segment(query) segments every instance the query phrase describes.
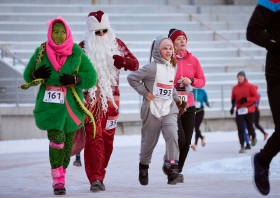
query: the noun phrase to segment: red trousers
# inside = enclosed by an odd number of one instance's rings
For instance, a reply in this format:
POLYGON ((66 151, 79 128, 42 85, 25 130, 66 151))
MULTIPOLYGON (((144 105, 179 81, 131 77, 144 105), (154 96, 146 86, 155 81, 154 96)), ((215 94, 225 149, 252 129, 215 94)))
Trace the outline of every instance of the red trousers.
POLYGON ((85 169, 87 176, 89 180, 90 184, 96 180, 100 180, 103 184, 103 180, 105 176, 106 171, 105 169, 108 165, 113 149, 113 143, 115 131, 115 128, 109 130, 105 130, 108 117, 113 117, 118 115, 118 111, 115 110, 115 108, 109 107, 106 114, 105 118, 99 120, 99 122, 96 122, 96 135, 94 140, 93 137, 93 128, 92 123, 85 124, 86 140, 84 151, 85 169))

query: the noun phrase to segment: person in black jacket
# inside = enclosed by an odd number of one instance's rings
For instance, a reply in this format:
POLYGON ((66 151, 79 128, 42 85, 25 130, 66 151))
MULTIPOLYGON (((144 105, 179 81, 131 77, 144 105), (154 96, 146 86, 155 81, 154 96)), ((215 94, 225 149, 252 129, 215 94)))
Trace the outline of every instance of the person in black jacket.
POLYGON ((254 176, 253 179, 253 183, 257 191, 264 195, 268 195, 270 191, 269 176, 269 166, 272 159, 280 150, 280 125, 279 121, 280 117, 280 94, 279 90, 280 86, 280 0, 259 0, 247 27, 247 40, 267 49, 266 66, 266 71, 265 69, 267 84, 267 90, 269 102, 275 126, 275 131, 261 151, 252 155, 252 163, 254 176))

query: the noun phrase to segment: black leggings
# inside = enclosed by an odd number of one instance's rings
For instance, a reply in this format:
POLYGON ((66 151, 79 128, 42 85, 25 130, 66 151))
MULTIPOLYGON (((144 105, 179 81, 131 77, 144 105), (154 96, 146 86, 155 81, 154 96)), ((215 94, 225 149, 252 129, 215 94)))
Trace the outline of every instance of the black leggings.
POLYGON ((238 134, 241 147, 244 147, 244 122, 246 121, 248 131, 249 135, 255 138, 255 130, 253 126, 254 118, 254 111, 253 113, 249 113, 244 115, 238 115, 238 113, 236 113, 236 121, 238 130, 238 134))
POLYGON ((178 119, 178 133, 179 138, 178 140, 180 152, 179 159, 178 165, 179 163, 179 169, 182 169, 183 167, 189 151, 189 148, 190 146, 193 133, 194 126, 195 120, 195 106, 191 107, 189 107, 185 113, 179 118, 178 119))
POLYGON ((259 125, 259 123, 260 113, 256 107, 254 122, 255 127, 260 130, 264 135, 265 133, 264 129, 259 125))
MULTIPOLYGON (((199 129, 204 117, 204 110, 200 111, 196 113, 195 124, 195 133, 196 131, 195 139, 195 143, 197 146, 198 140, 200 137, 202 140, 203 136, 202 137, 201 133, 200 129, 199 129)), ((197 110, 199 110, 198 108, 197 110)))
POLYGON ((280 115, 280 102, 279 104, 280 96, 279 88, 280 86, 280 78, 278 77, 266 76, 267 84, 267 92, 270 106, 275 126, 275 131, 271 137, 268 140, 266 144, 263 149, 262 149, 258 160, 260 165, 265 168, 269 168, 270 163, 273 158, 280 150, 280 121, 279 123, 280 115))

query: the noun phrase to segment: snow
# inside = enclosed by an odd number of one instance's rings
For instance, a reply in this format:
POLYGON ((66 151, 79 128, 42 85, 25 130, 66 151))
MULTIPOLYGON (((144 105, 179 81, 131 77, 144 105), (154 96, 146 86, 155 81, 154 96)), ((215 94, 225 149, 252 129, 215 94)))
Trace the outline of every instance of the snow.
MULTIPOLYGON (((66 197, 163 197, 255 197, 262 197, 256 191, 251 183, 252 173, 250 157, 253 153, 259 151, 267 142, 263 140, 263 136, 257 129, 258 144, 244 154, 238 154, 239 146, 237 132, 216 132, 202 133, 206 138, 206 146, 203 147, 199 144, 196 152, 190 150, 182 173, 183 173, 186 183, 174 185, 167 185, 167 180, 161 169, 165 145, 164 139, 160 137, 158 144, 153 153, 152 162, 149 169, 149 184, 146 186, 140 186, 138 179, 138 171, 139 155, 141 139, 140 135, 123 136, 119 135, 115 136, 114 145, 114 150, 109 164, 104 182, 107 190, 103 192, 93 193, 89 190, 90 186, 84 169, 83 152, 81 153, 82 163, 83 167, 75 167, 72 165, 75 157, 72 157, 66 175, 66 185, 67 193, 66 197)), ((49 160, 48 155, 48 145, 49 143, 47 139, 34 139, 26 140, 0 141, 0 197, 55 197, 52 192, 49 160)), ((277 155, 272 161, 270 168, 270 173, 271 191, 268 197, 280 197, 280 171, 279 167, 280 161, 280 155, 277 155)), ((265 130, 271 135, 274 130, 265 130)))

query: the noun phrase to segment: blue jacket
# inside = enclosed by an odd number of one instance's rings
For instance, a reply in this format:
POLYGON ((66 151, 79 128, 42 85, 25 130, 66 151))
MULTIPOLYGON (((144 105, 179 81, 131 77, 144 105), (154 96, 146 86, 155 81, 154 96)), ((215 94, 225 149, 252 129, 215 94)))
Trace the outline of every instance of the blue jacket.
POLYGON ((203 89, 194 89, 193 92, 194 97, 195 101, 200 101, 201 107, 203 107, 203 103, 206 102, 204 103, 208 103, 208 99, 206 91, 203 89))

